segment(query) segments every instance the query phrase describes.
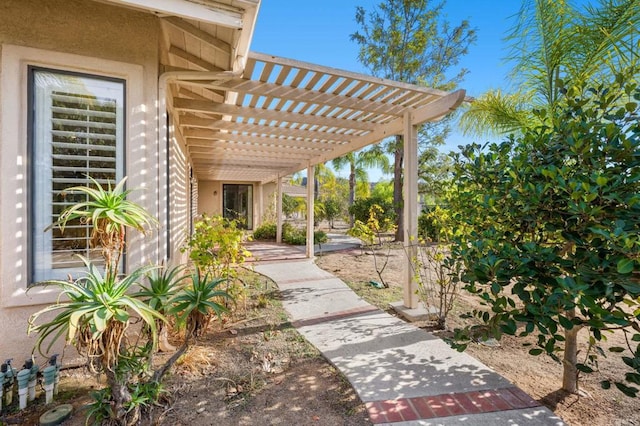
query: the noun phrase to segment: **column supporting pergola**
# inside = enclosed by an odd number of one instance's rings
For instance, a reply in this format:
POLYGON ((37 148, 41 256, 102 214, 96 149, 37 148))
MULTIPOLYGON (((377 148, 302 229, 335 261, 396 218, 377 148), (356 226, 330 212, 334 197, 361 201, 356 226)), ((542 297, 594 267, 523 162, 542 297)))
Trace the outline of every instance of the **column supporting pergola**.
POLYGON ((282 178, 279 176, 276 180, 276 243, 282 243, 282 226, 283 222, 282 217, 282 195, 283 197, 282 188, 282 178))
POLYGON ((406 255, 404 273, 403 296, 403 300, 405 308, 413 309, 418 308, 418 297, 417 293, 418 287, 413 266, 417 256, 417 251, 418 237, 417 233, 418 227, 418 160, 417 127, 412 120, 411 114, 408 111, 404 116, 404 174, 403 178, 404 220, 404 246, 406 255))
POLYGON ((306 250, 306 258, 314 258, 314 213, 315 191, 315 167, 311 164, 307 169, 307 227, 306 250))
POLYGON ((257 185, 257 215, 254 215, 253 222, 253 229, 255 229, 262 220, 262 218, 264 215, 264 199, 263 201, 264 193, 263 188, 264 186, 260 181, 257 185))

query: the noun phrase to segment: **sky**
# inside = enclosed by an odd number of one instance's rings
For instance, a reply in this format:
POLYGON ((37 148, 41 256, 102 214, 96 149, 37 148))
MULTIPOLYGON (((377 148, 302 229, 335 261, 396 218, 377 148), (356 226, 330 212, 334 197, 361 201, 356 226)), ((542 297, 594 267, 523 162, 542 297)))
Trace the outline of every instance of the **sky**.
MULTIPOLYGON (((284 57, 355 72, 370 74, 358 61, 358 45, 350 40, 350 35, 360 29, 355 20, 356 7, 361 6, 370 11, 383 0, 262 0, 251 47, 252 51, 284 57)), ((521 1, 513 0, 446 0, 442 16, 453 26, 466 19, 477 32, 477 42, 469 48, 469 53, 461 59, 460 66, 470 70, 460 87, 466 90, 468 96, 478 96, 488 90, 497 88, 508 89, 507 76, 511 68, 504 59, 508 52, 507 45, 503 39, 513 24, 513 17, 518 11, 521 1)), ((464 136, 454 129, 441 151, 447 152, 457 150, 457 146, 475 142, 485 142, 476 138, 464 136)), ((378 176, 370 176, 370 180, 377 180, 378 176)))

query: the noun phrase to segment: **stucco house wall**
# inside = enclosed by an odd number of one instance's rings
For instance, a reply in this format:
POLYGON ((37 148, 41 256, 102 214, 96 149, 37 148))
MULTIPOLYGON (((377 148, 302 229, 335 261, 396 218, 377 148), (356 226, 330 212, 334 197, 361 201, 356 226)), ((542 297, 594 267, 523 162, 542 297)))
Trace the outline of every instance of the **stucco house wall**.
POLYGON ((184 227, 189 203, 188 165, 185 159, 184 149, 174 137, 171 148, 162 147, 158 141, 157 101, 158 91, 160 26, 157 18, 153 15, 100 3, 76 0, 3 0, 0 4, 0 167, 2 174, 0 190, 0 357, 21 360, 31 353, 34 339, 26 337, 27 321, 31 313, 56 300, 57 291, 36 288, 26 293, 28 285, 29 185, 30 154, 27 149, 27 65, 34 65, 48 68, 124 79, 126 83, 125 173, 128 177, 128 188, 138 188, 131 196, 155 216, 161 218, 161 227, 145 237, 130 235, 127 268, 158 261, 178 249, 180 235, 175 236, 169 244, 165 218, 171 215, 173 228, 184 227), (168 201, 165 195, 169 185, 182 195, 168 201), (171 173, 172 181, 167 180, 167 173, 171 173), (178 159, 169 158, 170 153, 178 159))
POLYGON ((223 182, 219 181, 199 181, 198 190, 198 215, 206 214, 209 215, 222 215, 222 186, 223 182))
POLYGON ((261 221, 266 221, 275 222, 276 218, 276 196, 277 188, 275 182, 270 182, 262 185, 262 212, 261 221))

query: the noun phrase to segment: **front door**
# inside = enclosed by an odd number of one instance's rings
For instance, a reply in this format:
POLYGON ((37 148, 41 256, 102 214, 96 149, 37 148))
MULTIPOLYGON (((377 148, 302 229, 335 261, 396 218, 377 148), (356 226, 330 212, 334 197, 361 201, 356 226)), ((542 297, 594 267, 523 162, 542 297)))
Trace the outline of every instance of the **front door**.
POLYGON ((237 220, 240 227, 246 229, 252 229, 253 223, 253 185, 249 184, 223 184, 223 217, 230 220, 237 220))

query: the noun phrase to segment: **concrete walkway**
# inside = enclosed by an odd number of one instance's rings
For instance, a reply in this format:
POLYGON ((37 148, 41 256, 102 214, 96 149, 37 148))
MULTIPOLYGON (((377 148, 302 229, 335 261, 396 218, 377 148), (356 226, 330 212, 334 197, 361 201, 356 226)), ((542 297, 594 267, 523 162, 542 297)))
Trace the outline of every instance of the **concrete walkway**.
POLYGON ((562 420, 511 383, 471 356, 453 350, 442 340, 371 305, 360 298, 341 280, 317 267, 310 259, 275 260, 253 264, 256 271, 273 279, 277 284, 283 296, 283 303, 295 327, 312 344, 348 379, 366 406, 373 424, 418 425, 563 425, 562 420))

